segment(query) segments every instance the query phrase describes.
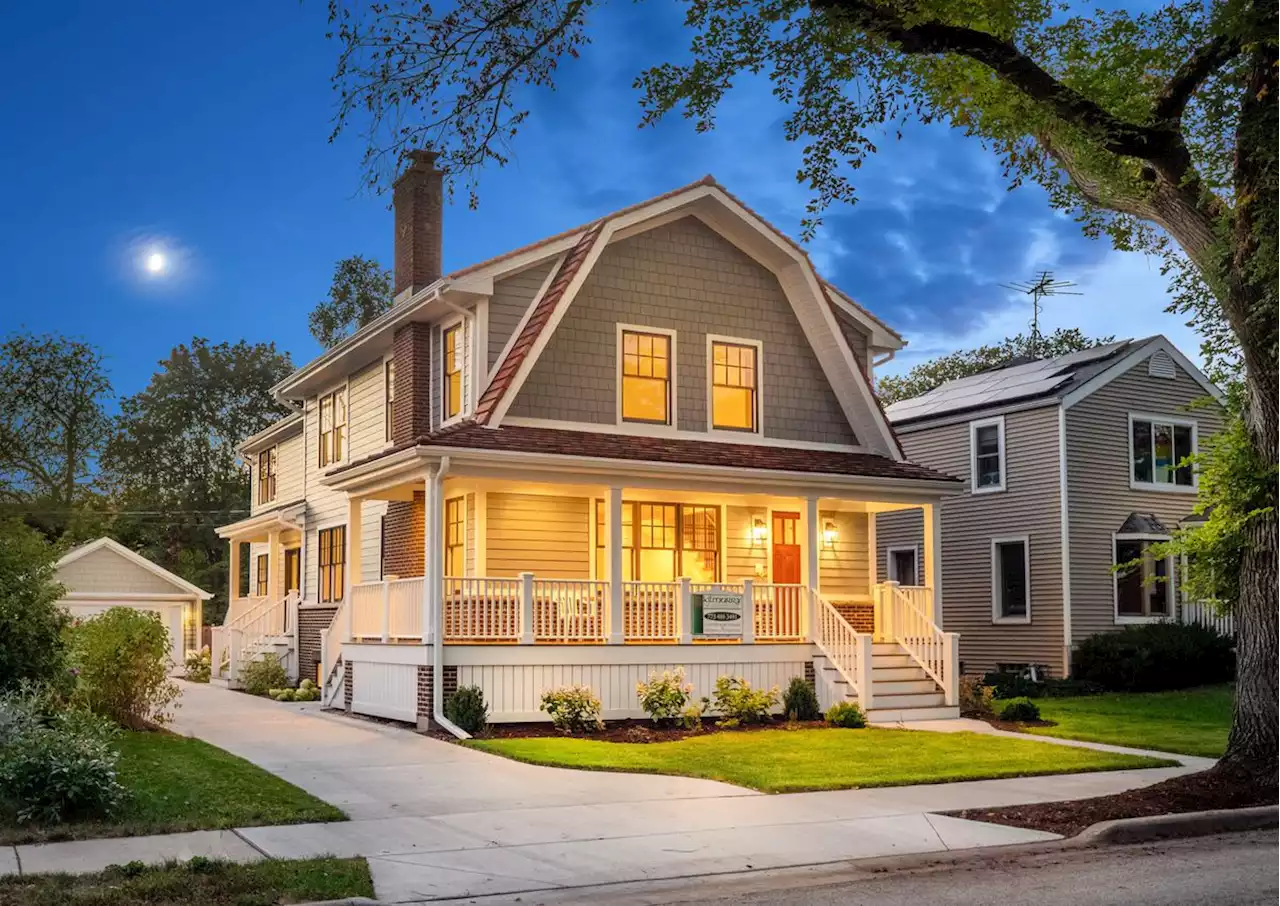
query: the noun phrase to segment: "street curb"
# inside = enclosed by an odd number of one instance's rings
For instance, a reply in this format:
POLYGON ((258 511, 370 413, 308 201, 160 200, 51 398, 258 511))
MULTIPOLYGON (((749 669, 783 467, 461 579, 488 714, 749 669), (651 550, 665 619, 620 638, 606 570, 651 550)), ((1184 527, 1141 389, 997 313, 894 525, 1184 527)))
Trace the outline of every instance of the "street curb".
POLYGON ((1168 839, 1209 835, 1221 833, 1275 828, 1280 821, 1280 806, 1260 806, 1238 809, 1226 809, 1111 820, 1099 822, 1065 841, 1064 845, 1075 847, 1140 843, 1168 839))

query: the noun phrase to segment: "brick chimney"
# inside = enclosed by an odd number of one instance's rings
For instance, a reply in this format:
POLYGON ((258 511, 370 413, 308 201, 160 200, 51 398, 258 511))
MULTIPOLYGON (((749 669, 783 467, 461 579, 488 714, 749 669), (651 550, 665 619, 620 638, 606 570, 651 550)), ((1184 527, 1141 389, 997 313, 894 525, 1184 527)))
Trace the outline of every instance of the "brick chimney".
POLYGON ((432 283, 442 275, 443 173, 434 166, 438 153, 428 150, 417 150, 409 153, 410 165, 393 184, 393 202, 395 225, 394 256, 394 294, 398 295, 405 290, 415 292, 432 283))

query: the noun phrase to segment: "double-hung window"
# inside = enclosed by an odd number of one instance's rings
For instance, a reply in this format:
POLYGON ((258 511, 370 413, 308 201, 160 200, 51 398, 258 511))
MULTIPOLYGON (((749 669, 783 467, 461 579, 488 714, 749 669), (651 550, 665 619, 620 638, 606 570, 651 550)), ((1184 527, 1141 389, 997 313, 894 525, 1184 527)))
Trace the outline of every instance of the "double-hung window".
POLYGON ((1196 452, 1197 435, 1195 422, 1168 418, 1130 415, 1130 430, 1131 486, 1141 489, 1163 490, 1194 489, 1195 479, 1191 466, 1183 461, 1186 457, 1196 452))
POLYGON ((343 457, 347 419, 346 391, 342 388, 319 398, 319 465, 323 467, 340 461, 343 457))
POLYGON ((1114 540, 1114 564, 1115 614, 1117 623, 1163 618, 1172 615, 1172 587, 1173 564, 1172 555, 1154 557, 1150 545, 1166 539, 1117 535, 1114 540))
POLYGON ((991 546, 992 567, 992 622, 1020 622, 1029 623, 1031 619, 1030 591, 1031 583, 1029 555, 1029 540, 1027 536, 992 539, 991 546))
POLYGON ((445 506, 445 524, 444 575, 449 578, 465 576, 465 499, 461 497, 446 499, 445 506))
POLYGON ((464 325, 462 321, 444 329, 442 333, 442 349, 443 353, 441 410, 443 421, 461 415, 463 406, 464 350, 464 325))
POLYGON ((258 504, 263 504, 274 501, 276 497, 276 485, 277 447, 273 447, 258 454, 258 504))
MULTIPOLYGON (((622 539, 623 580, 669 582, 686 575, 695 583, 717 582, 720 574, 720 507, 714 506, 649 502, 624 502, 622 508, 622 539)), ((596 501, 596 561, 597 577, 603 579, 608 573, 605 520, 605 501, 596 501)))
POLYGON ((1002 416, 970 423, 971 469, 971 488, 973 493, 987 493, 1005 490, 1006 477, 1004 420, 1002 416))
POLYGON ((329 603, 341 601, 344 595, 345 575, 345 525, 318 531, 319 565, 319 603, 329 603))
POLYGON ((384 436, 386 441, 392 441, 394 432, 395 392, 395 360, 390 360, 385 363, 384 370, 385 416, 384 436))
POLYGON ((269 592, 268 578, 269 574, 269 560, 267 554, 259 554, 256 559, 256 597, 266 597, 269 592))
POLYGON ((620 356, 620 416, 622 421, 669 425, 672 421, 672 351, 673 339, 670 334, 622 328, 620 356))
POLYGON ((759 346, 749 342, 710 339, 711 424, 713 429, 747 432, 759 431, 758 391, 759 385, 759 346))

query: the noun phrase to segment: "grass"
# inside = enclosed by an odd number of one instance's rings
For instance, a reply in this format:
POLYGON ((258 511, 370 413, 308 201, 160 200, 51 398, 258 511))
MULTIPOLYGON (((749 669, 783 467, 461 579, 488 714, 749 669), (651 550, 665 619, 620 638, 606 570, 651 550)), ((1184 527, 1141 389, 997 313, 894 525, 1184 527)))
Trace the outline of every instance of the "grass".
POLYGON ((110 821, 49 825, 17 825, 11 818, 0 813, 0 844, 152 834, 205 829, 342 820, 346 816, 338 809, 241 758, 199 740, 162 732, 125 732, 116 740, 120 752, 118 778, 129 794, 125 807, 110 821))
POLYGON ((528 763, 570 768, 666 774, 705 778, 774 793, 888 786, 1161 766, 1171 762, 973 733, 947 733, 871 728, 859 730, 825 729, 711 733, 677 741, 641 744, 615 743, 575 738, 537 738, 474 740, 468 746, 528 763))
POLYGON ((245 865, 202 859, 150 868, 137 863, 113 867, 101 873, 82 875, 55 874, 0 878, 0 904, 7 906, 190 906, 262 906, 319 901, 358 896, 373 897, 374 891, 367 864, 363 858, 347 859, 325 858, 293 861, 269 860, 245 865))
MULTIPOLYGON (((1042 719, 1055 722, 1057 726, 1025 728, 1027 733, 1070 739, 1100 742, 1159 751, 1218 758, 1225 750, 1232 719, 1233 687, 1228 684, 1157 693, 1120 693, 1091 696, 1037 699, 1042 719)), ((1001 702, 995 702, 995 712, 999 714, 1001 702)))

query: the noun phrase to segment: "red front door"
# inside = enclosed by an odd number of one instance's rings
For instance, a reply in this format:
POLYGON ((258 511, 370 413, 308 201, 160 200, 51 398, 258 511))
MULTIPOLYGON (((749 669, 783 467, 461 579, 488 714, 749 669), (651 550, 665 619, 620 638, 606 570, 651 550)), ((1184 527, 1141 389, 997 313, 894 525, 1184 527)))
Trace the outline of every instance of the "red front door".
POLYGON ((773 571, 772 580, 774 584, 799 584, 801 580, 801 552, 798 540, 798 527, 799 513, 774 512, 773 516, 772 533, 772 559, 773 571))

